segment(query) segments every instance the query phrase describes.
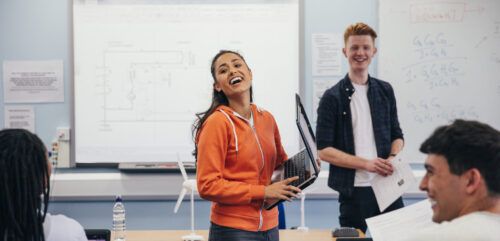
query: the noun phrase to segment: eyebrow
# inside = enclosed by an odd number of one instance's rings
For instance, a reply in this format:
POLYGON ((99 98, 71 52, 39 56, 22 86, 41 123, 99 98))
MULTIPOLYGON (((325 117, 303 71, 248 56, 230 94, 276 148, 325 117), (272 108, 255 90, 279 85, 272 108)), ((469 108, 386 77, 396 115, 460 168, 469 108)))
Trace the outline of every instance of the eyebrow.
MULTIPOLYGON (((224 66, 228 66, 226 65, 228 64, 224 63, 220 65, 216 68, 219 69, 224 66)), ((235 62, 241 60, 237 58, 234 59, 232 59, 231 62, 235 62)))

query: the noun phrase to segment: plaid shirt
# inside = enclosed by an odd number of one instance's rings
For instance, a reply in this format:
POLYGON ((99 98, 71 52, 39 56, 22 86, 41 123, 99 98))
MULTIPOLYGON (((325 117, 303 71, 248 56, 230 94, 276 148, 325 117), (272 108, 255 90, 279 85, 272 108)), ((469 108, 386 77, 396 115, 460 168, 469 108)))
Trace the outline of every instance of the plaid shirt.
MULTIPOLYGON (((351 97, 354 92, 354 88, 347 74, 343 79, 324 93, 320 101, 317 113, 316 135, 318 150, 328 147, 332 147, 353 155, 355 154, 354 140, 350 104, 351 97)), ((399 124, 394 91, 389 83, 369 76, 368 79, 368 91, 367 95, 370 107, 373 129, 378 156, 385 159, 390 154, 392 142, 396 139, 403 138, 403 134, 399 124)), ((353 190, 354 185, 355 169, 339 167, 331 164, 329 170, 328 186, 343 194, 350 196, 353 190)))

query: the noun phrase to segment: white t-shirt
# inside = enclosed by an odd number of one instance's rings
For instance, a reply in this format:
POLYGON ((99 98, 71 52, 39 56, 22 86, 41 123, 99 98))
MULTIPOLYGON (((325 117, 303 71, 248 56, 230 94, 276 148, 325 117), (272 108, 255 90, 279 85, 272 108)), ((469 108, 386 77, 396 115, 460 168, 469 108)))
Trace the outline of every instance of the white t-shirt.
MULTIPOLYGON (((368 85, 360 85, 352 83, 355 90, 351 97, 350 106, 354 139, 355 155, 370 160, 377 158, 377 153, 373 129, 370 107, 367 95, 368 89, 368 85)), ((371 186, 371 181, 376 174, 368 171, 357 169, 355 175, 354 186, 371 186)))
POLYGON ((87 241, 87 239, 83 227, 76 221, 63 215, 51 215, 47 212, 43 226, 44 227, 45 239, 48 241, 87 241))
POLYGON ((409 238, 403 240, 410 241, 448 241, 446 240, 455 241, 495 241, 500 240, 500 214, 497 214, 489 212, 474 212, 455 219, 449 222, 444 222, 434 227, 416 231, 413 235, 412 233, 409 238))

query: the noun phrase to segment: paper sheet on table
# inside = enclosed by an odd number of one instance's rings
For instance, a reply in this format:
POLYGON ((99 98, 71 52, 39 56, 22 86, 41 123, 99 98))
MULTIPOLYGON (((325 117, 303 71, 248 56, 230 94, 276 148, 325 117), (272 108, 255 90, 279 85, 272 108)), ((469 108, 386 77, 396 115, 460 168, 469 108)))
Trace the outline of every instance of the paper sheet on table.
POLYGON ((392 175, 385 177, 378 175, 377 174, 371 183, 379 208, 381 212, 387 208, 406 191, 413 185, 415 184, 416 180, 414 175, 409 164, 402 159, 401 154, 399 154, 393 158, 391 162, 393 166, 393 171, 392 175))
POLYGON ((438 225, 432 221, 432 211, 430 203, 428 199, 427 199, 414 204, 391 212, 366 219, 369 231, 373 240, 376 241, 400 241, 403 237, 407 237, 413 232, 417 232, 422 229, 438 225))

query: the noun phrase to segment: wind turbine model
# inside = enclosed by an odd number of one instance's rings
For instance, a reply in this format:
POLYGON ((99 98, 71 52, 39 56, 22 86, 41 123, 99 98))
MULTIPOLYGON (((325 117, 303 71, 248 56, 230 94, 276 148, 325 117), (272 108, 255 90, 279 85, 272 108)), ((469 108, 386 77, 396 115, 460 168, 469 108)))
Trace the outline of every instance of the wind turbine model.
POLYGON ((315 190, 317 188, 313 188, 307 191, 303 191, 300 193, 301 203, 300 212, 301 210, 301 224, 298 228, 297 226, 297 230, 301 231, 306 232, 308 231, 308 227, 305 226, 305 208, 304 206, 306 194, 311 192, 315 190))
POLYGON ((174 209, 174 213, 177 213, 181 203, 182 202, 187 191, 191 192, 190 198, 191 196, 191 234, 183 236, 182 235, 182 240, 187 241, 200 241, 204 239, 201 235, 197 235, 194 230, 194 192, 197 191, 197 184, 195 179, 188 179, 188 177, 185 169, 181 161, 178 158, 177 162, 183 177, 184 181, 182 185, 183 187, 181 191, 178 199, 174 209))

